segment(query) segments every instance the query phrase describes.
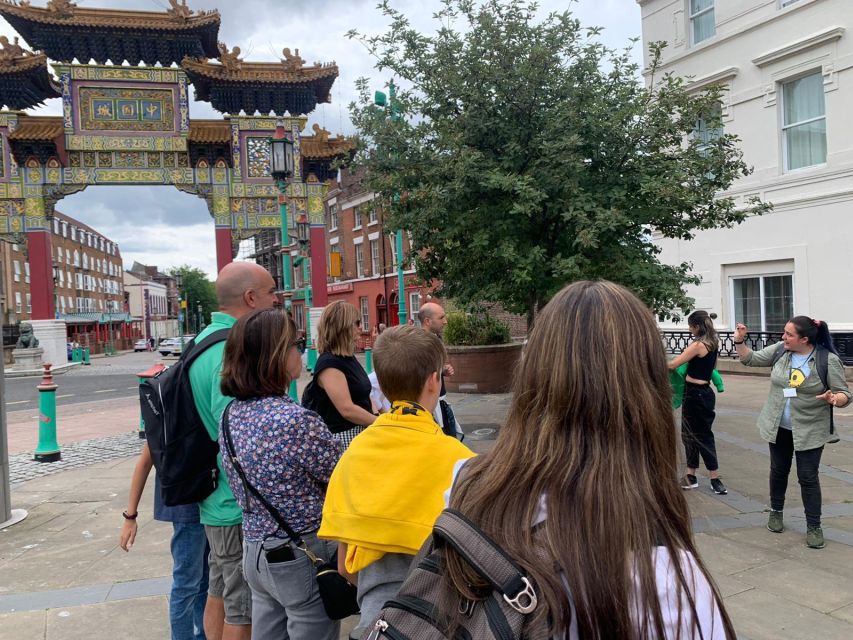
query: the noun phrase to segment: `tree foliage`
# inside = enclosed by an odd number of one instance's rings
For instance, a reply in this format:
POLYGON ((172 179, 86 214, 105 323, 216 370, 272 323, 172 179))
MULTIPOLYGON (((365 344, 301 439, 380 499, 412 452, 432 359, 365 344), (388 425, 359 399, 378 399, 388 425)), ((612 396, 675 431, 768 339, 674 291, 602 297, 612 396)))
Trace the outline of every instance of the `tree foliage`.
POLYGON ((372 36, 351 32, 375 57, 377 70, 392 73, 403 85, 391 110, 376 108, 366 79, 359 80, 359 100, 350 107, 361 143, 356 162, 365 167, 369 187, 390 201, 389 223, 412 233, 416 271, 425 281, 441 281, 440 293, 467 303, 485 300, 501 302, 512 311, 528 314, 528 321, 565 283, 582 278, 605 278, 624 284, 640 295, 661 317, 673 317, 692 308, 683 286, 698 281, 689 264, 663 265, 652 239, 653 231, 667 238, 691 239, 698 230, 732 226, 770 207, 754 199, 738 207, 732 198, 720 195, 739 177, 750 174, 733 134, 724 134, 707 146, 692 134, 700 117, 719 128, 720 87, 690 93, 681 78, 659 73, 662 42, 650 47, 652 81, 647 88, 629 50, 613 51, 599 42, 599 28, 585 28, 567 11, 538 17, 536 5, 522 0, 443 0, 435 33, 421 33, 385 0, 378 7, 391 23, 386 33, 372 36))
POLYGON ((205 272, 200 269, 191 267, 187 264, 182 266, 170 269, 168 273, 173 277, 180 272, 182 276, 182 285, 179 292, 182 300, 187 300, 187 308, 184 326, 181 331, 187 328, 191 331, 197 331, 197 305, 201 303, 203 311, 203 322, 209 325, 212 312, 218 310, 214 284, 208 278, 205 272))

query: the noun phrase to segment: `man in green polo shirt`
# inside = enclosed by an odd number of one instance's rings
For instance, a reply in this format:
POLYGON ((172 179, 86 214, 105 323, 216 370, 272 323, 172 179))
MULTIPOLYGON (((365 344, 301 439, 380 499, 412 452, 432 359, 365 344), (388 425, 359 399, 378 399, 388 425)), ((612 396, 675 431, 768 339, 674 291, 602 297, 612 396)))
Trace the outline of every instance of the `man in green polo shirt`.
MULTIPOLYGON (((204 526, 210 547, 210 572, 208 598, 205 610, 204 629, 208 640, 249 640, 251 636, 251 593, 242 572, 242 512, 226 481, 220 453, 218 460, 220 482, 213 493, 200 503, 200 521, 204 526)), ((276 302, 275 281, 263 267, 250 262, 234 262, 223 268, 217 278, 216 289, 219 311, 212 314, 211 322, 196 338, 197 343, 216 330, 232 327, 240 317, 254 310, 272 308, 276 302)), ((220 376, 225 341, 208 348, 190 367, 189 376, 196 408, 212 440, 218 441, 220 417, 232 398, 221 395, 220 376)))

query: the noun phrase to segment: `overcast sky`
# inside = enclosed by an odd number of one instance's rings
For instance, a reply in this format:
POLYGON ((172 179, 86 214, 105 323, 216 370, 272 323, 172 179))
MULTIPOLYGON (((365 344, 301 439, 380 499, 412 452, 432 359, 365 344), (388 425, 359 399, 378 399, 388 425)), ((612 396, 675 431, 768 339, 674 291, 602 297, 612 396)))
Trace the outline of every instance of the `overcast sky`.
MULTIPOLYGON (((355 98, 354 83, 358 77, 370 77, 378 90, 388 79, 373 68, 373 62, 360 43, 347 39, 344 34, 351 29, 370 35, 384 31, 385 21, 372 0, 188 0, 190 9, 219 9, 221 16, 220 39, 230 47, 240 46, 244 59, 252 61, 278 61, 283 47, 299 48, 300 55, 310 63, 336 61, 341 72, 332 90, 332 103, 319 106, 309 117, 308 131, 315 121, 334 134, 354 132, 348 117, 348 105, 355 98)), ((61 211, 88 224, 119 244, 126 268, 136 261, 166 269, 183 263, 198 267, 215 277, 214 224, 203 201, 170 187, 89 187, 86 191, 67 197, 57 205, 61 211)), ((570 6, 584 25, 605 27, 601 38, 608 46, 621 48, 627 45, 630 38, 640 36, 640 10, 635 0, 541 0, 542 11, 560 11, 570 6)), ((437 0, 391 0, 391 5, 404 11, 414 25, 424 31, 435 31, 432 14, 441 6, 437 0)), ((159 11, 169 8, 167 0, 76 0, 78 6, 159 11)), ((191 118, 214 118, 219 116, 207 103, 190 101, 191 118)), ((46 115, 61 115, 60 99, 55 99, 35 112, 46 115)), ((6 21, 0 18, 0 35, 13 36, 14 32, 6 21)), ((43 6, 47 0, 32 0, 34 5, 43 6)), ((639 62, 641 53, 638 46, 635 52, 639 62)))

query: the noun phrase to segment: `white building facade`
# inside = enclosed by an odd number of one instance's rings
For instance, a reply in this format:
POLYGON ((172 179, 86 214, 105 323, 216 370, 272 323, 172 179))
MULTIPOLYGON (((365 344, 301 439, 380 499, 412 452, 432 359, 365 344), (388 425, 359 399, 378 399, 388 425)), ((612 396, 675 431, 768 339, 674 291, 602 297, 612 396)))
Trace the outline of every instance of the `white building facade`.
POLYGON ((733 229, 702 231, 691 241, 656 238, 664 263, 691 262, 702 283, 687 292, 696 299, 696 308, 715 312, 720 329, 731 329, 737 321, 746 323, 752 331, 780 331, 790 316, 804 314, 826 321, 833 331, 853 331, 853 296, 849 289, 853 255, 853 2, 849 0, 636 0, 641 5, 643 41, 648 66, 648 42, 665 41, 662 72, 690 78, 687 87, 697 90, 714 83, 726 87, 721 106, 723 129, 740 137, 745 161, 755 169, 753 174, 736 182, 728 193, 740 204, 753 195, 775 206, 771 213, 749 219, 733 229))
POLYGON ((126 271, 123 275, 129 313, 134 319, 141 322, 143 337, 147 339, 152 337, 159 343, 160 339, 180 336, 180 332, 177 319, 169 318, 169 307, 168 290, 166 286, 155 281, 141 278, 136 274, 126 271))

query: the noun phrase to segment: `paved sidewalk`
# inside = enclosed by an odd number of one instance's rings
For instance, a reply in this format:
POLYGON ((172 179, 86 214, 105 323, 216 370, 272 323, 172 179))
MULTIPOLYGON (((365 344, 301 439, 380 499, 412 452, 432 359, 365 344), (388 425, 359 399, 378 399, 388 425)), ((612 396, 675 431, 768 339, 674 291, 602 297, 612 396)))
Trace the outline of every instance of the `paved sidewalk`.
MULTIPOLYGON (((134 453, 140 445, 132 430, 123 434, 103 436, 64 448, 64 460, 77 461, 81 466, 65 470, 53 465, 38 465, 56 472, 41 477, 13 483, 13 507, 28 509, 28 519, 0 533, 0 640, 151 639, 168 638, 167 599, 170 569, 169 526, 151 520, 151 492, 147 492, 140 507, 140 529, 135 547, 126 555, 116 545, 134 457, 117 457, 97 462, 95 451, 111 441, 117 447, 106 458, 134 453)), ((818 551, 804 547, 805 526, 795 476, 791 481, 785 518, 787 529, 782 535, 766 531, 766 490, 769 461, 766 444, 757 436, 755 421, 768 389, 764 378, 726 376, 727 391, 718 398, 718 417, 715 425, 722 475, 730 489, 728 496, 715 496, 702 476, 700 489, 688 494, 697 541, 704 558, 719 583, 740 637, 753 640, 787 638, 850 639, 853 631, 853 409, 835 412, 843 441, 825 449, 822 472, 826 549, 818 551)), ((508 396, 453 396, 452 403, 474 449, 482 452, 491 446, 509 402, 508 396)))

